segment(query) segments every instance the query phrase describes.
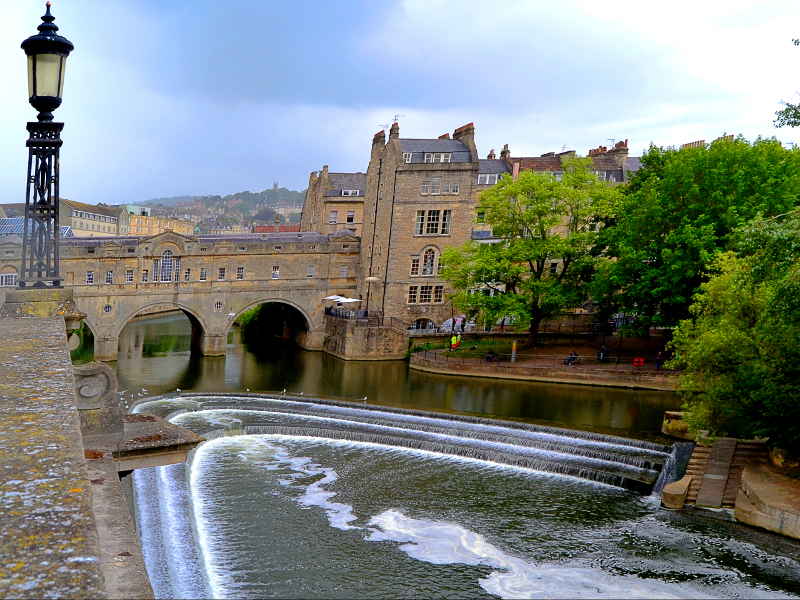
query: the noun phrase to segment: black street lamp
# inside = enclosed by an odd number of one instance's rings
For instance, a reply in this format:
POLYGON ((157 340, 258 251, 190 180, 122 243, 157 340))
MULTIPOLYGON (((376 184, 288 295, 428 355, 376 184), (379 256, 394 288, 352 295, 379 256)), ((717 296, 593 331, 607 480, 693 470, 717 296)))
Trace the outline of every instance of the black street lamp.
POLYGON ((29 149, 22 260, 18 287, 61 287, 59 268, 59 150, 62 144, 60 134, 64 123, 53 122, 53 111, 61 105, 66 58, 75 47, 70 41, 56 33, 58 29, 50 12, 51 3, 47 1, 46 12, 38 29, 39 33, 28 38, 20 45, 27 55, 29 99, 30 104, 39 111, 37 122, 27 122, 29 138, 26 144, 29 149))

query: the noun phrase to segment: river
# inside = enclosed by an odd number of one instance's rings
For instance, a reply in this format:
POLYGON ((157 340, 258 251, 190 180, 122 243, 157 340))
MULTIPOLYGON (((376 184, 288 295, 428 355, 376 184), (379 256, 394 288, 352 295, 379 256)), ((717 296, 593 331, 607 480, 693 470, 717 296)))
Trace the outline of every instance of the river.
POLYGON ((137 471, 134 475, 136 515, 148 572, 158 598, 213 597, 227 598, 478 597, 531 598, 777 598, 800 595, 800 544, 728 521, 659 509, 658 499, 621 488, 609 474, 594 480, 482 459, 479 449, 488 448, 547 462, 555 472, 563 462, 605 469, 614 455, 625 473, 647 473, 654 456, 665 455, 653 441, 628 442, 592 432, 551 434, 553 424, 643 438, 655 437, 663 410, 677 406, 673 394, 453 378, 409 372, 405 363, 346 363, 322 354, 286 349, 256 354, 232 339, 224 358, 192 358, 188 352, 189 323, 170 315, 136 322, 125 331, 117 368, 123 390, 148 396, 175 390, 209 392, 203 397, 175 397, 141 403, 134 409, 164 416, 209 438, 185 464, 137 471), (284 390, 296 393, 366 399, 387 406, 380 411, 296 402, 273 395, 238 400, 214 395, 213 391, 284 390), (388 407, 421 408, 459 415, 488 415, 531 423, 510 428, 469 420, 410 415, 388 407), (435 443, 460 445, 461 456, 435 451, 435 443))

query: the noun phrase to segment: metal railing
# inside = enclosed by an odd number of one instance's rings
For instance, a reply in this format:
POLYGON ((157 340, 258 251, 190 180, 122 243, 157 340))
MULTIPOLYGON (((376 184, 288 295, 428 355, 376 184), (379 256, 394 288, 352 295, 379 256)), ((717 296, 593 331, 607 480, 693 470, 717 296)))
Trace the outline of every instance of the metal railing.
POLYGON ((570 365, 566 355, 554 355, 519 353, 513 356, 507 353, 498 353, 488 350, 480 357, 466 357, 441 349, 412 351, 411 362, 418 364, 428 363, 455 370, 464 369, 494 371, 500 370, 519 375, 540 375, 547 371, 555 371, 593 376, 634 375, 645 380, 658 380, 662 378, 674 376, 676 372, 662 367, 656 368, 656 359, 646 358, 643 366, 634 366, 633 362, 634 356, 607 355, 602 361, 596 357, 579 355, 570 365))

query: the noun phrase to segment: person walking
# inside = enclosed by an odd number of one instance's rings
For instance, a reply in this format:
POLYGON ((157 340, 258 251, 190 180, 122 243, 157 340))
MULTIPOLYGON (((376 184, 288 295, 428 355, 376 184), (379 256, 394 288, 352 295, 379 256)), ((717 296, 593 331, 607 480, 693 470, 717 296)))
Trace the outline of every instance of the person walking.
POLYGON ((656 353, 655 360, 655 366, 656 370, 661 370, 662 365, 664 361, 664 357, 662 352, 660 351, 656 353))

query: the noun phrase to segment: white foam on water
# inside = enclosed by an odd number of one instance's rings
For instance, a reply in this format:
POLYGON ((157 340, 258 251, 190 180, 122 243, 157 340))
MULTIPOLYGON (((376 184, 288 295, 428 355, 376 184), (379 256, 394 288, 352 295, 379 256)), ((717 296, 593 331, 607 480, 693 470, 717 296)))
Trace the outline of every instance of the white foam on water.
MULTIPOLYGON (((421 423, 449 427, 458 427, 475 431, 482 431, 541 440, 566 441, 575 445, 624 452, 631 452, 659 457, 669 456, 668 452, 631 445, 580 437, 577 432, 572 436, 565 431, 563 435, 554 432, 534 431, 520 428, 465 421, 370 409, 365 409, 266 397, 243 397, 239 399, 296 407, 302 409, 312 408, 319 411, 373 418, 386 418, 414 423, 421 423)), ((192 397, 199 403, 204 400, 235 399, 230 397, 192 397)))
MULTIPOLYGON (((631 474, 638 474, 642 469, 623 463, 602 459, 570 454, 562 452, 508 443, 449 434, 413 430, 408 428, 355 421, 332 417, 325 417, 300 413, 291 413, 245 409, 207 409, 188 414, 194 416, 201 416, 213 425, 226 425, 233 421, 241 422, 230 414, 255 415, 286 416, 318 423, 335 423, 359 426, 362 430, 387 434, 398 433, 404 434, 415 433, 421 438, 446 443, 454 443, 494 451, 507 452, 527 456, 546 459, 554 462, 578 458, 589 468, 606 468, 631 474), (216 413, 224 413, 229 416, 220 416, 216 413)), ((182 420, 178 417, 171 421, 178 425, 182 420)))
POLYGON ((395 510, 387 510, 371 518, 368 524, 372 529, 367 541, 391 541, 401 543, 400 549, 414 559, 439 565, 460 564, 490 567, 497 570, 478 582, 488 593, 504 598, 700 598, 706 597, 695 590, 659 582, 647 581, 634 577, 611 576, 597 569, 538 565, 510 555, 488 542, 484 536, 453 523, 411 518, 395 510))

